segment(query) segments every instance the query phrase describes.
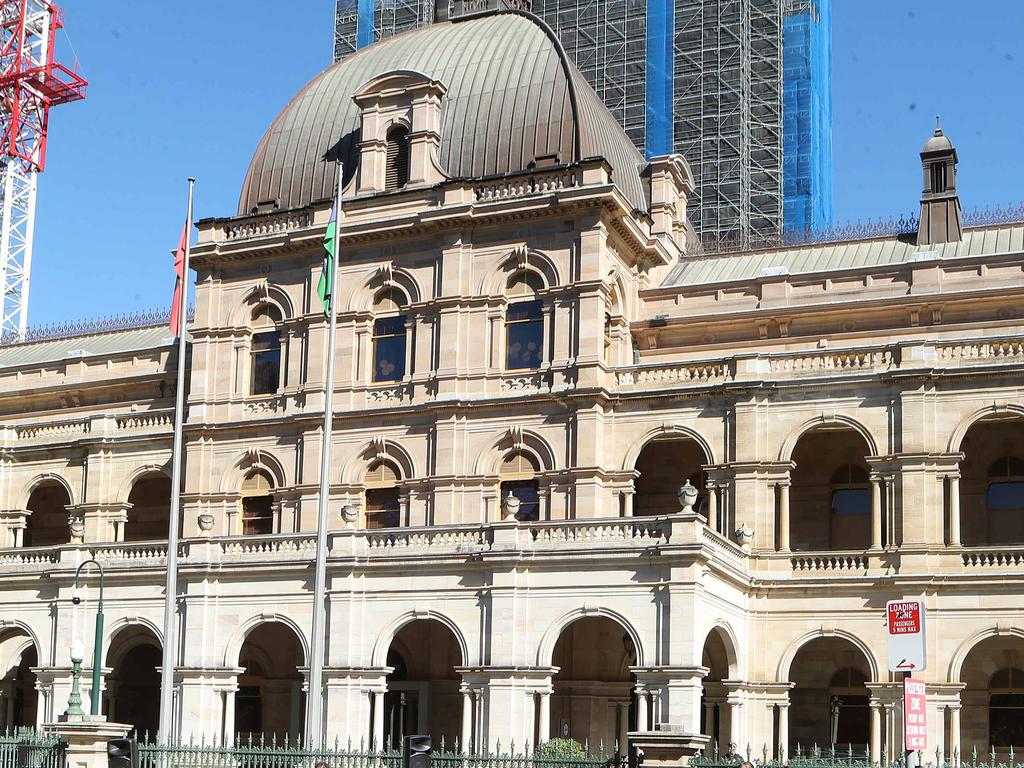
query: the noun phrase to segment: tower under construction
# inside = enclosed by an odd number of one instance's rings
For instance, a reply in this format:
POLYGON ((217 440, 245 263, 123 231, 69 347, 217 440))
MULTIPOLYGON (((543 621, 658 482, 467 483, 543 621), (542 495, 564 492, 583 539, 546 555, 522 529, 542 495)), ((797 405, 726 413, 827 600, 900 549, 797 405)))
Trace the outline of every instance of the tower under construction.
POLYGON ((566 51, 639 149, 649 157, 676 151, 688 160, 698 186, 689 204, 690 216, 702 239, 747 245, 754 239, 830 226, 832 213, 831 112, 831 0, 535 0, 531 3, 481 0, 337 0, 335 60, 386 36, 464 13, 498 7, 529 7, 554 30, 566 51))

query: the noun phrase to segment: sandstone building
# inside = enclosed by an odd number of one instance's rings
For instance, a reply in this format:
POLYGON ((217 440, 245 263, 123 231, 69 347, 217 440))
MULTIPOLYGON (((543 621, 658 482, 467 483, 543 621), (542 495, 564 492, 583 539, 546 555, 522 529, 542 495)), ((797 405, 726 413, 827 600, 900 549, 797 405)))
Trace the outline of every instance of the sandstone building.
MULTIPOLYGON (((781 752, 814 743, 898 751, 900 679, 886 670, 884 601, 919 596, 929 608, 928 698, 933 740, 941 750, 1019 746, 1024 718, 1024 402, 1024 223, 965 225, 956 191, 956 151, 939 130, 922 151, 923 190, 918 231, 731 253, 702 253, 686 215, 693 177, 678 155, 644 161, 543 25, 525 13, 487 13, 411 32, 366 48, 316 77, 269 127, 246 174, 237 215, 199 221, 190 359, 175 684, 177 732, 229 743, 238 734, 300 735, 306 696, 324 695, 328 737, 386 740, 416 730, 478 748, 566 735, 611 749, 629 732, 665 730, 781 752), (338 164, 343 163, 342 249, 328 568, 329 620, 324 691, 305 691, 327 330, 315 289, 338 164)), ((83 607, 69 600, 75 566, 92 556, 106 567, 105 713, 147 730, 156 725, 176 352, 162 320, 125 327, 87 327, 0 349, 0 721, 16 727, 51 720, 67 706, 72 637, 90 644, 95 578, 83 607)))

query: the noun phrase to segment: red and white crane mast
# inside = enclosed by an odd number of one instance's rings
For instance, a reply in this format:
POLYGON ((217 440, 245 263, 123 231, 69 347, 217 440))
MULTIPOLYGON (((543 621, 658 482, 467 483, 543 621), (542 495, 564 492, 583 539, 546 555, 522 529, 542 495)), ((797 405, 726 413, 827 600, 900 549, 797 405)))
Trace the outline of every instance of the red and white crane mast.
POLYGON ((0 285, 3 312, 0 316, 0 344, 24 338, 26 328, 32 253, 37 177, 45 168, 49 108, 84 98, 87 82, 74 71, 54 61, 54 42, 56 33, 63 25, 63 12, 49 0, 0 0, 0 155, 0 285))

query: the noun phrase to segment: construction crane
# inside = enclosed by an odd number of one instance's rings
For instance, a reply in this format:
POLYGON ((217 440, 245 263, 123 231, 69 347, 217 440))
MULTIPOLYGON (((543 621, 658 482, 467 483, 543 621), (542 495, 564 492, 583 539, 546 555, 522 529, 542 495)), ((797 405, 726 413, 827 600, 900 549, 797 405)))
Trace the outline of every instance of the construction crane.
POLYGON ((48 117, 50 107, 84 98, 87 82, 74 71, 54 61, 55 34, 63 25, 63 12, 49 0, 0 0, 0 284, 2 304, 0 344, 24 339, 26 329, 32 253, 37 177, 45 169, 48 117))

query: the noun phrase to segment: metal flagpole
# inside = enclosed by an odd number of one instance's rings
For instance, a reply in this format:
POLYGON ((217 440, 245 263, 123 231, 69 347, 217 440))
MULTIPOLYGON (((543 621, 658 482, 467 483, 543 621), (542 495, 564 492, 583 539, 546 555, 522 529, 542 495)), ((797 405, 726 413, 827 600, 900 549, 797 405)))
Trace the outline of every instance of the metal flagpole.
POLYGON ((317 749, 323 746, 322 717, 323 704, 322 681, 323 664, 326 635, 326 561, 329 520, 329 505, 331 441, 333 418, 333 391, 336 333, 337 320, 335 303, 340 246, 339 241, 341 177, 343 165, 339 162, 338 166, 335 204, 335 237, 328 307, 329 320, 328 352, 327 357, 322 451, 314 577, 314 602, 312 619, 307 704, 306 743, 308 748, 317 749))
POLYGON ((163 633, 163 647, 159 718, 158 743, 165 744, 172 742, 173 713, 174 663, 177 650, 176 611, 180 495, 182 456, 182 435, 186 365, 186 324, 188 300, 188 279, 191 232, 193 217, 193 192, 195 181, 191 176, 188 180, 188 195, 185 242, 178 329, 178 347, 174 428, 172 451, 172 469, 170 514, 168 538, 163 633))

